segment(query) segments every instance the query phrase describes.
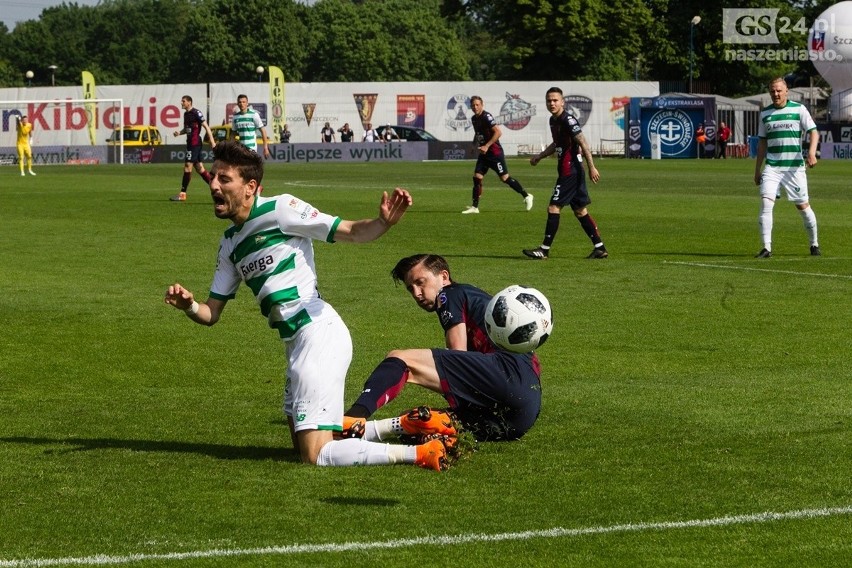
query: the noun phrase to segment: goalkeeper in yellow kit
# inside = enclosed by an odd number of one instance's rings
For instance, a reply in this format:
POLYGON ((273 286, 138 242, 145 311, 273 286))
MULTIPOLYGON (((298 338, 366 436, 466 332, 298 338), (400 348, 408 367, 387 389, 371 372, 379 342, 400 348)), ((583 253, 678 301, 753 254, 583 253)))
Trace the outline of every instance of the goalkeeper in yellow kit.
POLYGON ((33 163, 32 152, 30 141, 33 129, 33 124, 29 122, 27 116, 24 115, 17 119, 16 132, 17 130, 17 147, 18 159, 21 175, 25 177, 25 162, 28 162, 28 170, 31 175, 36 175, 32 168, 33 163))

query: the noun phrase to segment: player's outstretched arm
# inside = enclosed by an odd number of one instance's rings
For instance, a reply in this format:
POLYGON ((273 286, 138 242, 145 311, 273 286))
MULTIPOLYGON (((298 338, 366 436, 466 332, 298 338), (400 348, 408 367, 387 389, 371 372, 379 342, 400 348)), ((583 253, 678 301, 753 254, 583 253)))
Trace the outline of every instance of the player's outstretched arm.
POLYGON ((164 299, 165 303, 174 306, 175 308, 185 312, 188 317, 197 323, 204 325, 211 326, 217 322, 225 305, 225 302, 211 298, 202 303, 196 301, 192 292, 185 288, 180 283, 176 283, 168 287, 164 299))
POLYGON ((367 219, 356 221, 342 220, 339 225, 334 237, 335 241, 360 243, 369 242, 378 238, 386 232, 401 219, 405 212, 412 203, 412 197, 407 190, 400 188, 395 188, 391 194, 384 192, 380 203, 379 216, 374 219, 367 219))
POLYGON ((542 159, 551 155, 555 152, 556 147, 555 143, 551 143, 548 147, 538 154, 531 157, 530 162, 531 165, 536 166, 542 159))
POLYGON ((409 192, 402 188, 396 187, 390 196, 384 191, 380 206, 380 218, 388 225, 394 225, 400 220, 413 201, 409 192))

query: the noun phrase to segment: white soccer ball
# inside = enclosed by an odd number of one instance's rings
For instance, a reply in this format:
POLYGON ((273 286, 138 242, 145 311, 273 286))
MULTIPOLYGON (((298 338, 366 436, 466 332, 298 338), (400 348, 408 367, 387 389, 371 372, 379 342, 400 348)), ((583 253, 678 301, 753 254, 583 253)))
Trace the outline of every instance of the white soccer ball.
POLYGON ((516 285, 512 285, 494 295, 487 306, 485 316, 486 331, 491 340, 499 347, 517 353, 526 353, 537 349, 548 339, 553 327, 552 311, 548 299, 537 289, 516 285))

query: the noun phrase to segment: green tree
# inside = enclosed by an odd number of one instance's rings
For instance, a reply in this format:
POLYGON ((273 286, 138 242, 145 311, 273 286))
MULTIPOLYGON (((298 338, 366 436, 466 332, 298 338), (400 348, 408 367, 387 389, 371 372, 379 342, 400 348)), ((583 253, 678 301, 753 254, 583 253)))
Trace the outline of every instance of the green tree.
MULTIPOLYGON (((319 0, 314 4, 291 0, 104 0, 96 7, 65 4, 45 9, 38 20, 21 23, 11 32, 0 26, 0 85, 22 85, 27 68, 36 72, 35 84, 50 84, 49 65, 56 65, 56 84, 79 84, 81 70, 91 70, 102 84, 129 84, 244 81, 255 76, 255 66, 281 66, 288 81, 589 80, 624 80, 635 78, 661 81, 665 89, 684 89, 690 78, 690 58, 693 54, 692 76, 701 90, 737 97, 763 91, 770 76, 787 75, 802 85, 818 75, 810 61, 761 61, 730 58, 730 50, 746 47, 723 42, 723 2, 710 0, 624 0, 620 3, 595 0, 319 0), (699 15, 702 21, 693 27, 689 21, 699 15)), ((792 23, 803 17, 808 24, 835 0, 739 0, 737 8, 776 8, 792 23)), ((800 33, 782 34, 774 50, 806 49, 806 36, 800 33)))
POLYGON ((197 5, 189 17, 182 50, 188 56, 176 63, 172 80, 214 81, 218 82, 244 81, 254 76, 257 65, 281 67, 287 81, 301 81, 309 54, 309 33, 306 24, 308 8, 291 0, 208 0, 197 5))
POLYGON ((563 2, 524 0, 471 0, 466 2, 454 1, 445 2, 444 11, 449 15, 466 14, 497 42, 506 46, 507 61, 514 80, 578 80, 583 79, 606 80, 629 78, 633 74, 635 57, 641 54, 660 52, 659 27, 654 21, 648 0, 625 0, 620 3, 608 3, 603 0, 567 0, 563 2))
MULTIPOLYGON (((738 58, 743 53, 736 50, 754 48, 770 48, 774 50, 784 50, 796 47, 805 48, 806 36, 796 33, 778 35, 780 44, 758 45, 723 43, 723 13, 722 6, 694 0, 675 1, 663 0, 655 4, 654 16, 666 24, 674 57, 659 59, 653 65, 654 76, 658 79, 689 79, 689 54, 691 21, 696 15, 702 19, 693 29, 694 64, 693 75, 696 81, 703 85, 708 85, 706 91, 736 97, 748 95, 764 91, 767 81, 772 77, 785 75, 797 67, 797 62, 754 60, 738 58)), ((802 10, 783 0, 748 0, 737 3, 737 8, 779 8, 779 15, 796 22, 802 17, 802 10)))
POLYGON ((19 66, 36 70, 39 84, 46 84, 44 71, 48 65, 56 65, 55 84, 79 84, 81 70, 92 70, 101 83, 138 83, 142 84, 166 82, 170 65, 179 55, 179 48, 172 35, 174 29, 182 30, 182 23, 186 18, 187 0, 105 0, 96 7, 67 4, 45 9, 39 20, 20 23, 11 34, 12 39, 11 58, 19 66))
POLYGON ((0 22, 0 86, 21 86, 25 84, 25 79, 24 72, 18 71, 13 63, 9 58, 11 41, 11 37, 8 29, 4 23, 0 22))
POLYGON ((466 80, 470 75, 461 42, 440 16, 440 3, 436 0, 366 0, 358 3, 346 0, 320 0, 310 9, 311 45, 312 56, 306 74, 310 81, 419 81, 466 80))

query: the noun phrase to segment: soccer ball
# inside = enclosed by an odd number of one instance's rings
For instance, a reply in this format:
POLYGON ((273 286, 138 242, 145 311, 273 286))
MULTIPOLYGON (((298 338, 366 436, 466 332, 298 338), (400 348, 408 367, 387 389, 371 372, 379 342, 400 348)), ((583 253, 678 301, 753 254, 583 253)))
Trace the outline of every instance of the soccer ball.
POLYGON ((548 338, 553 328, 553 319, 550 305, 546 297, 536 289, 513 284, 494 295, 486 308, 485 319, 486 332, 492 341, 499 347, 517 353, 525 353, 538 349, 548 338))

